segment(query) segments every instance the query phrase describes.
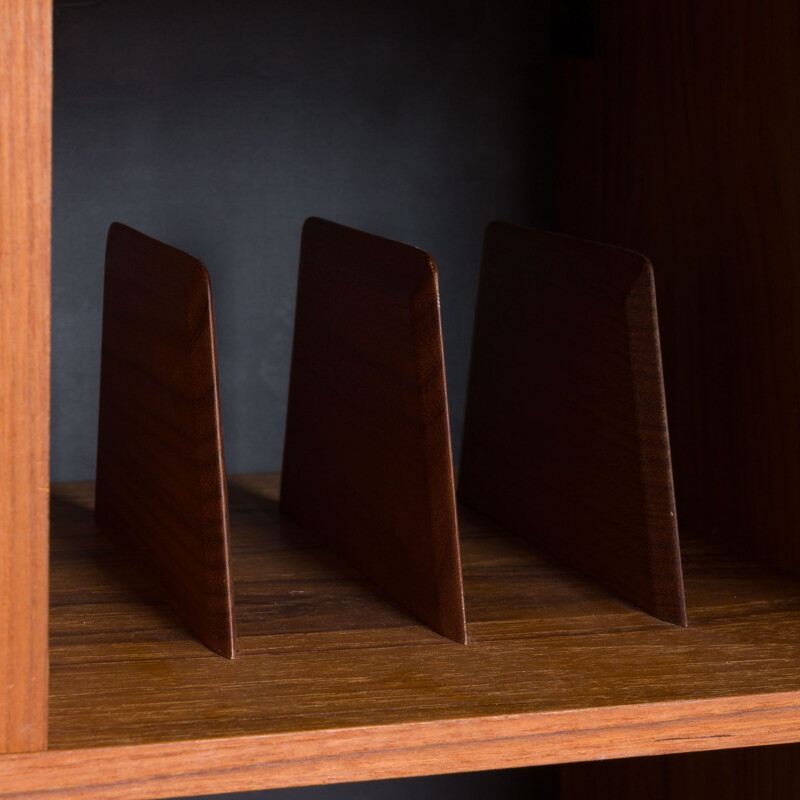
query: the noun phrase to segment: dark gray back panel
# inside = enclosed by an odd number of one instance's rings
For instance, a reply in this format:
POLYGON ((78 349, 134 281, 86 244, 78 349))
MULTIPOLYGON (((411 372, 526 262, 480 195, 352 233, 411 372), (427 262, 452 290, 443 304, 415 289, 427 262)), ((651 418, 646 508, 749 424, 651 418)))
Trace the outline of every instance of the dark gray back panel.
POLYGON ((484 225, 494 217, 547 226, 553 205, 551 81, 547 3, 403 2, 301 0, 209 2, 183 0, 57 0, 55 38, 53 480, 89 479, 94 477, 104 242, 109 223, 117 219, 195 255, 208 265, 215 290, 227 465, 230 472, 278 470, 281 462, 300 230, 306 216, 318 215, 422 247, 433 254, 439 265, 454 444, 459 447, 478 266, 484 225))

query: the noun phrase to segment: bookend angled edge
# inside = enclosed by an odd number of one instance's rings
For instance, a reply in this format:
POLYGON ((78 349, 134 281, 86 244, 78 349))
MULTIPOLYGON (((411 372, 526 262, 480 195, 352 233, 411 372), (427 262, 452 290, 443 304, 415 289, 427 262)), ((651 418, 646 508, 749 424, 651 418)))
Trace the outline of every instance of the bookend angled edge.
POLYGON ((432 257, 416 248, 313 217, 303 228, 281 492, 281 510, 302 528, 315 535, 373 583, 439 633, 458 642, 467 641, 436 270, 432 257))
POLYGON ((557 559, 591 577, 625 599, 658 618, 680 625, 687 624, 671 465, 652 269, 646 258, 634 252, 495 221, 487 227, 476 315, 458 491, 459 501, 488 516, 557 559))
POLYGON ((198 259, 115 222, 109 230, 106 253, 95 519, 99 529, 116 540, 135 563, 158 586, 172 607, 208 648, 229 658, 236 656, 236 634, 230 560, 228 509, 218 382, 213 299, 207 269, 198 259))

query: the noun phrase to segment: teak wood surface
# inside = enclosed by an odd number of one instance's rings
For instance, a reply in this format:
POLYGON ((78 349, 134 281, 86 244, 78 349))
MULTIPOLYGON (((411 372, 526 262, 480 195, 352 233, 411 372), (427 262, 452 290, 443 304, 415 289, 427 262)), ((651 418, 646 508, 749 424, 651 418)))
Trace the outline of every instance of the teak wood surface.
POLYGON ((105 272, 95 519, 101 531, 113 538, 156 583, 182 618, 212 650, 230 658, 236 655, 236 636, 230 568, 227 497, 216 354, 213 300, 208 272, 198 259, 117 222, 109 229, 105 272))
MULTIPOLYGON (((384 642, 359 664, 373 669, 364 677, 341 665, 351 647, 371 650, 370 629, 341 630, 341 606, 376 612, 371 592, 350 604, 340 582, 331 584, 337 610, 324 653, 325 630, 296 632, 307 611, 278 605, 272 653, 285 668, 305 637, 321 674, 329 657, 339 664, 335 685, 316 708, 307 694, 287 691, 312 676, 276 675, 265 651, 247 640, 248 658, 229 663, 205 651, 165 609, 141 603, 93 551, 105 552, 90 533, 90 487, 59 490, 56 500, 52 712, 55 751, 0 756, 0 787, 14 798, 141 798, 564 761, 762 744, 799 739, 800 711, 798 585, 700 545, 685 547, 686 592, 693 629, 668 629, 530 554, 508 561, 510 540, 491 534, 504 558, 465 549, 465 584, 476 640, 459 655, 484 654, 487 668, 448 661, 454 644, 407 641, 409 634, 432 635, 403 615, 398 655, 384 642), (376 727, 337 728, 337 691, 379 701, 366 716, 376 727), (186 740, 143 744, 169 718, 186 740), (399 706, 443 685, 452 689, 420 708, 399 706), (517 598, 494 603, 481 573, 517 598), (104 660, 113 674, 99 683, 99 710, 84 678, 102 677, 104 660), (551 598, 550 613, 524 599, 532 592, 551 598), (209 697, 220 684, 231 703, 221 708, 209 697), (96 743, 90 726, 107 717, 96 743), (111 683, 122 675, 124 689, 115 694, 111 683), (424 659, 445 646, 448 656, 424 659), (507 711, 483 717, 487 706, 507 711), (384 725, 382 715, 406 720, 384 725)), ((729 3, 723 16, 713 4, 613 2, 601 41, 605 60, 568 62, 562 75, 564 121, 559 144, 573 153, 560 167, 563 230, 642 249, 657 262, 680 510, 710 509, 706 518, 754 546, 796 560, 798 415, 786 412, 794 403, 795 306, 798 272, 798 187, 797 4, 785 0, 729 3)), ((0 442, 15 458, 12 486, 0 481, 0 556, 32 542, 31 571, 3 572, 0 581, 0 646, 37 654, 21 687, 2 673, 0 695, 6 747, 43 745, 44 650, 28 651, 28 633, 43 625, 46 434, 49 211, 50 3, 43 0, 1 0, 0 10, 0 131, 0 215, 2 230, 0 321, 4 411, 16 415, 22 401, 28 416, 0 417, 0 442), (34 592, 17 607, 15 589, 34 592)), ((235 535, 237 562, 248 552, 247 518, 261 528, 264 516, 243 502, 235 535)), ((274 485, 254 479, 249 494, 275 505, 274 485)), ((271 594, 245 590, 266 615, 271 594)), ((14 681, 21 662, 3 665, 14 681)))
POLYGON ((0 753, 44 748, 47 740, 47 614, 50 360, 51 109, 52 105, 51 0, 0 0, 0 753))
POLYGON ((311 540, 299 541, 278 515, 278 476, 231 478, 233 568, 239 617, 240 658, 230 662, 207 651, 167 608, 134 592, 118 552, 92 530, 92 484, 54 486, 51 635, 50 752, 0 759, 0 784, 11 797, 126 798, 227 791, 780 743, 796 740, 800 729, 800 589, 797 582, 690 540, 684 542, 686 594, 693 625, 686 629, 661 622, 555 563, 470 510, 461 509, 462 549, 470 641, 466 647, 444 639, 400 607, 374 593, 354 571, 311 540))
POLYGON ((655 616, 680 625, 686 621, 652 267, 644 256, 630 251, 496 221, 487 226, 477 304, 458 492, 458 500, 489 516, 562 561, 588 575, 655 616))
POLYGON ((436 265, 430 255, 417 248, 317 218, 309 218, 303 227, 285 440, 281 508, 296 523, 325 542, 382 589, 440 633, 462 643, 466 638, 465 618, 436 265))

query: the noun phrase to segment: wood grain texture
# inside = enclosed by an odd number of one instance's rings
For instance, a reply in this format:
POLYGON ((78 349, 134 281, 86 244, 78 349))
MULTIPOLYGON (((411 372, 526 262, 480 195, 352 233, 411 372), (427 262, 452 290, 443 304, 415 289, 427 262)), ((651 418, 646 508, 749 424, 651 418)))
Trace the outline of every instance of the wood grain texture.
POLYGON ((466 633, 436 267, 432 258, 420 249, 311 217, 303 231, 286 432, 281 507, 300 526, 318 536, 378 586, 444 636, 465 643, 466 633))
POLYGON ((755 741, 785 741, 800 716, 799 694, 791 694, 657 705, 644 709, 633 706, 545 714, 469 718, 345 729, 333 729, 250 737, 12 755, 0 758, 0 781, 8 800, 129 800, 405 777, 564 762, 570 759, 606 759, 641 753, 742 746, 755 741), (724 737, 713 733, 714 729, 725 731, 724 737))
POLYGON ((595 60, 564 60, 559 66, 559 227, 566 233, 600 239, 646 252, 657 266, 667 398, 670 415, 678 508, 682 520, 699 523, 711 536, 767 558, 780 567, 800 571, 800 416, 797 412, 800 351, 800 225, 800 92, 796 91, 800 67, 800 6, 791 0, 727 3, 723 14, 714 4, 682 1, 667 4, 614 0, 603 3, 598 18, 601 55, 595 60))
POLYGON ((106 258, 97 471, 96 520, 99 528, 118 542, 155 581, 179 614, 209 648, 231 659, 236 655, 236 639, 229 552, 227 496, 217 371, 213 304, 210 281, 205 266, 193 257, 116 222, 109 230, 106 258))
POLYGON ((47 745, 47 576, 49 464, 51 147, 52 73, 50 0, 0 0, 0 753, 41 749, 47 745))
MULTIPOLYGON (((108 782, 117 791, 147 790, 190 794, 219 778, 219 790, 373 777, 416 774, 796 741, 800 722, 800 603, 797 582, 725 554, 712 545, 684 541, 686 594, 693 625, 687 629, 661 622, 559 566, 475 512, 461 509, 462 550, 470 645, 465 648, 438 635, 398 605, 375 594, 359 575, 311 538, 300 538, 278 512, 279 483, 276 476, 231 478, 231 529, 241 658, 229 662, 205 650, 165 604, 143 600, 125 574, 125 558, 92 528, 92 485, 54 486, 53 521, 50 729, 51 748, 78 752, 64 755, 63 768, 37 777, 39 787, 61 779, 98 786, 108 782), (171 783, 153 778, 165 753, 184 763, 171 783), (203 745, 192 740, 233 738, 243 741, 203 745), (122 745, 159 745, 150 749, 119 750, 122 745), (112 748, 94 758, 86 748, 112 748), (111 762, 123 784, 114 785, 111 762), (346 757, 336 744, 354 748, 346 757), (388 726, 401 726, 400 740, 388 726)), ((5 788, 11 785, 11 761, 0 761, 5 788)))
POLYGON ((800 795, 800 752, 797 744, 644 758, 615 760, 606 762, 569 765, 561 770, 562 800, 583 800, 590 797, 594 800, 638 800, 645 797, 649 800, 737 800, 786 800, 800 795))
POLYGON ((659 348, 652 267, 637 253, 498 222, 487 227, 477 307, 458 493, 460 501, 497 520, 507 528, 662 620, 686 625, 686 619, 659 348))

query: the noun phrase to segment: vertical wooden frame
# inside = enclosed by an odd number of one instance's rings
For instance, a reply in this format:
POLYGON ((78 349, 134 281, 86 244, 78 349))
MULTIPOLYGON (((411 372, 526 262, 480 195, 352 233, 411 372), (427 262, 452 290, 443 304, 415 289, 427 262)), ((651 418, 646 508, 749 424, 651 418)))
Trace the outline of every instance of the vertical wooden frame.
POLYGON ((48 652, 48 558, 51 186, 52 37, 52 0, 0 0, 0 753, 45 749, 47 740, 48 652))

